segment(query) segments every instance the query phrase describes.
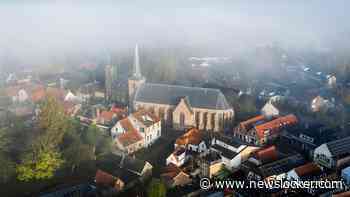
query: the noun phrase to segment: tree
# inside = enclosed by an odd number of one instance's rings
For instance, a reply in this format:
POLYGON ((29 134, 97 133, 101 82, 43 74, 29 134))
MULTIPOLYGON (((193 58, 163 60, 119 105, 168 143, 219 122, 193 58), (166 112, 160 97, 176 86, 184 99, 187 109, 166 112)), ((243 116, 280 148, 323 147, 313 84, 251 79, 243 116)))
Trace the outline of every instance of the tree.
POLYGON ((92 147, 92 151, 94 155, 96 153, 96 149, 98 138, 98 129, 96 125, 92 124, 91 124, 85 132, 84 132, 82 136, 84 143, 92 147))
POLYGON ((0 154, 0 160, 1 164, 0 173, 0 183, 5 183, 10 179, 15 176, 16 171, 15 168, 15 163, 8 158, 5 154, 0 154))
POLYGON ((94 153, 89 145, 85 144, 83 144, 80 138, 80 136, 76 135, 72 135, 69 140, 70 142, 63 150, 63 155, 66 161, 67 161, 66 164, 70 167, 72 172, 73 172, 78 168, 79 168, 82 163, 91 160, 95 159, 95 157, 94 153))
POLYGON ((68 118, 64 112, 63 106, 59 104, 57 100, 54 97, 50 96, 44 101, 40 109, 39 120, 39 125, 42 131, 38 140, 38 144, 40 148, 47 149, 55 148, 61 143, 65 133, 67 132, 70 127, 70 122, 68 118))
POLYGON ((17 165, 16 170, 17 174, 17 178, 22 181, 41 180, 45 179, 49 179, 53 177, 56 170, 60 168, 64 161, 61 157, 61 154, 56 150, 51 149, 47 149, 45 150, 40 152, 36 154, 35 152, 31 152, 25 155, 24 159, 21 164, 17 165))
POLYGON ((146 196, 151 197, 166 197, 166 188, 164 184, 160 180, 156 179, 152 179, 152 180, 148 188, 147 194, 149 194, 146 196))

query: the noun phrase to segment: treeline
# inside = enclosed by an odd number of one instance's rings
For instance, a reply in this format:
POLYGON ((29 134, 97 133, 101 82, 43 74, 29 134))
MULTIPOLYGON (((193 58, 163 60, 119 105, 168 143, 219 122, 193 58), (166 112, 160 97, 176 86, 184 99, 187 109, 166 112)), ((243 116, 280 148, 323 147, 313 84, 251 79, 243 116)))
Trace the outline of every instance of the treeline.
MULTIPOLYGON (((94 170, 95 166, 95 161, 98 156, 111 151, 111 139, 99 132, 98 128, 93 125, 87 128, 82 126, 78 121, 67 116, 64 112, 63 106, 53 97, 48 97, 40 106, 39 116, 32 126, 28 127, 19 119, 13 116, 9 117, 10 124, 0 129, 0 160, 2 164, 2 168, 0 168, 0 178, 1 184, 11 183, 16 185, 22 182, 33 182, 38 183, 38 181, 45 185, 45 181, 49 181, 58 177, 72 176, 76 173, 83 173, 87 170, 94 170)), ((33 191, 40 189, 34 187, 41 184, 33 185, 33 191)))

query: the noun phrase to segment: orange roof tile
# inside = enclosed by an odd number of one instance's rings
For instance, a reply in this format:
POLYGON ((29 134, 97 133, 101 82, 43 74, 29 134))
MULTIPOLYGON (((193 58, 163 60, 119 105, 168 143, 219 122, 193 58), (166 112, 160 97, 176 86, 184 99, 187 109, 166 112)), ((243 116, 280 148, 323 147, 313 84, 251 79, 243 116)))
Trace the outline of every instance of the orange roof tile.
POLYGON ((103 111, 102 113, 101 111, 100 118, 102 118, 106 121, 112 121, 113 117, 114 117, 115 113, 111 111, 103 111))
POLYGON ((259 160, 268 161, 272 161, 277 160, 278 156, 278 154, 275 146, 273 146, 275 145, 271 146, 262 150, 258 150, 260 151, 256 152, 256 155, 259 160))
POLYGON ((300 166, 296 168, 295 167, 295 171, 300 177, 303 176, 308 175, 317 174, 323 171, 321 169, 318 165, 314 163, 307 163, 307 164, 300 166))
POLYGON ((141 122, 147 125, 148 124, 150 123, 153 124, 160 121, 159 117, 158 117, 152 113, 145 110, 140 110, 138 111, 133 113, 132 115, 141 122), (149 116, 152 120, 153 121, 145 120, 143 117, 145 116, 149 116))
POLYGON ((284 116, 273 120, 266 123, 255 126, 255 129, 257 133, 258 138, 260 139, 264 137, 264 131, 265 131, 269 130, 271 134, 273 134, 277 132, 282 128, 286 126, 288 126, 296 124, 298 121, 295 115, 291 114, 290 115, 284 116))
POLYGON ((45 99, 46 95, 45 88, 43 87, 40 87, 36 88, 36 89, 32 91, 31 98, 33 102, 37 102, 42 100, 45 99))
POLYGON ((200 131, 198 129, 194 128, 191 129, 183 135, 178 138, 177 139, 175 143, 175 144, 180 145, 187 145, 189 144, 198 145, 201 141, 202 136, 200 131))
POLYGON ((260 116, 257 116, 253 118, 247 120, 240 123, 240 127, 242 127, 242 128, 247 130, 251 128, 253 125, 253 124, 258 122, 261 121, 265 120, 265 117, 262 115, 258 115, 260 116))
POLYGON ((127 146, 135 143, 143 139, 142 137, 136 130, 131 123, 128 118, 124 118, 124 119, 120 121, 121 125, 125 130, 125 132, 117 136, 118 141, 124 145, 122 146, 127 146))

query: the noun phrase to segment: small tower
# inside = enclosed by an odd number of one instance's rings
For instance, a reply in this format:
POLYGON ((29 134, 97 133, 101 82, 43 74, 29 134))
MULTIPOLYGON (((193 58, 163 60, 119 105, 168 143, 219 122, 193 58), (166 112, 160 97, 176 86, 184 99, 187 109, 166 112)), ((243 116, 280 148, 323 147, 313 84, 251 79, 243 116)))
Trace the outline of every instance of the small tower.
POLYGON ((135 93, 140 86, 145 83, 146 79, 142 76, 140 68, 139 56, 138 51, 138 45, 135 46, 134 56, 134 60, 133 71, 131 75, 128 80, 129 101, 130 110, 131 109, 133 109, 133 102, 135 94, 135 93))

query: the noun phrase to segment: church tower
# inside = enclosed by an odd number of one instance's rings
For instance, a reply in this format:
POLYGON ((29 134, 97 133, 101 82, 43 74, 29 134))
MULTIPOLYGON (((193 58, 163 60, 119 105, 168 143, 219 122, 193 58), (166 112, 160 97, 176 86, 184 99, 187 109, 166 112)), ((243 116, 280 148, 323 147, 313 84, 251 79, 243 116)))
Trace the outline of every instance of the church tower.
POLYGON ((133 109, 133 102, 135 94, 135 93, 140 86, 145 83, 146 79, 142 76, 140 68, 139 56, 138 49, 138 45, 136 45, 135 48, 134 55, 134 59, 133 70, 131 75, 128 80, 128 84, 129 100, 129 105, 130 109, 133 109))

